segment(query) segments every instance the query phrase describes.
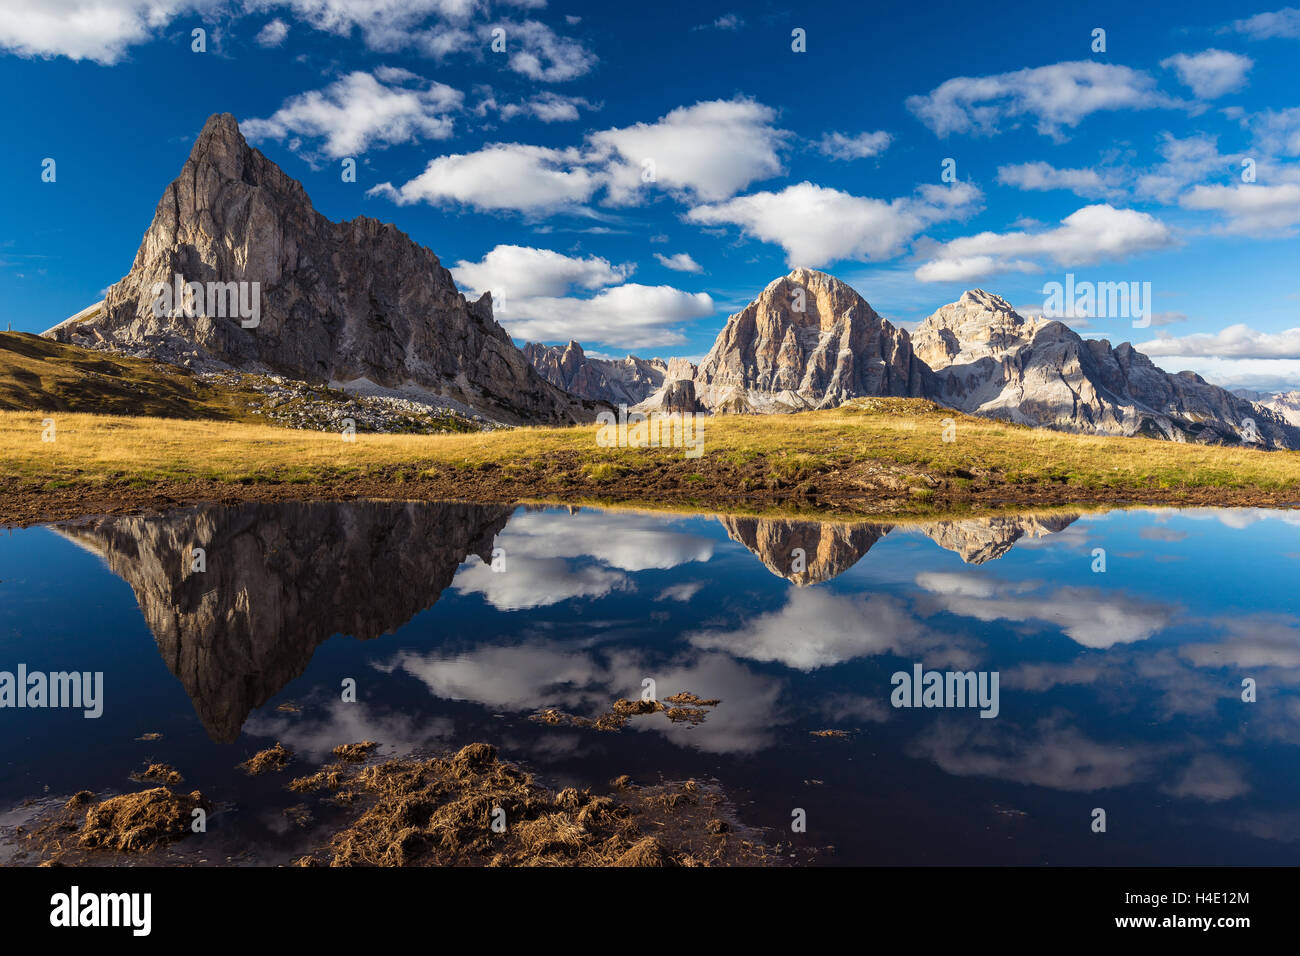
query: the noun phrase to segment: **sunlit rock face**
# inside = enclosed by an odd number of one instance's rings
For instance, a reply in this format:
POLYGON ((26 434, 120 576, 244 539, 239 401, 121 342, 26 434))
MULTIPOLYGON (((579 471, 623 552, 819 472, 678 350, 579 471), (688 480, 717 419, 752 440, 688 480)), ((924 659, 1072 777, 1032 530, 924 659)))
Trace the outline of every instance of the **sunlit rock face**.
POLYGON ((388 388, 418 398, 440 398, 507 423, 560 423, 594 420, 595 412, 540 377, 493 316, 490 294, 468 302, 434 254, 391 225, 364 216, 336 224, 315 211, 302 185, 246 143, 232 114, 215 114, 207 121, 177 179, 166 188, 128 274, 109 289, 103 307, 87 320, 65 322, 45 334, 72 344, 125 351, 201 368, 226 367, 272 371, 299 379, 361 389, 388 388), (254 327, 247 316, 222 307, 194 316, 155 314, 156 285, 174 287, 177 274, 186 282, 244 284, 235 291, 259 307, 254 327))
POLYGON ((581 398, 604 402, 614 405, 624 404, 630 407, 639 404, 664 385, 668 364, 659 358, 643 359, 630 355, 621 360, 608 360, 589 357, 578 342, 571 341, 564 347, 528 343, 522 353, 547 381, 581 398))
POLYGON ((697 398, 714 412, 773 412, 835 407, 852 398, 867 396, 928 396, 932 373, 914 354, 907 333, 881 318, 855 290, 832 276, 810 269, 798 269, 770 283, 744 310, 730 317, 695 376, 697 398))
POLYGON ((1300 427, 1300 390, 1294 390, 1273 395, 1256 403, 1273 412, 1293 426, 1300 427))
POLYGON ((1127 342, 1113 348, 1107 340, 1084 339, 1060 321, 1020 316, 1005 299, 981 290, 971 290, 925 319, 911 336, 916 353, 939 377, 935 399, 962 411, 1021 424, 1090 433, 1147 437, 1210 444, 1233 444, 1254 439, 1265 448, 1300 448, 1300 432, 1276 413, 1212 385, 1191 372, 1167 373, 1127 342))

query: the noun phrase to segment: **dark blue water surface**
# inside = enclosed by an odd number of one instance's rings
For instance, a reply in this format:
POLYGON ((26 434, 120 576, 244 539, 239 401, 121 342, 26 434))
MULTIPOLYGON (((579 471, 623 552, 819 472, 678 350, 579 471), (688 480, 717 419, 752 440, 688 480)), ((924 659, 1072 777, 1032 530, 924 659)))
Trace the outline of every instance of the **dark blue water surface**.
POLYGON ((808 833, 797 838, 830 864, 1294 864, 1300 861, 1300 597, 1300 511, 1154 510, 973 520, 922 526, 820 524, 761 519, 432 503, 348 502, 192 508, 162 517, 113 517, 0 533, 0 670, 104 672, 104 715, 88 720, 77 710, 0 710, 1 822, 20 822, 23 801, 138 789, 128 776, 154 761, 169 763, 218 804, 203 852, 210 862, 283 863, 321 838, 286 821, 285 775, 249 778, 234 766, 277 740, 295 752, 294 771, 311 772, 338 744, 374 739, 384 754, 437 753, 485 739, 552 787, 579 785, 606 792, 610 778, 717 780, 744 821, 789 841, 792 809, 806 810, 808 833), (923 668, 998 673, 1001 711, 989 720, 970 708, 894 708, 891 674, 923 668), (619 697, 639 697, 648 677, 660 699, 684 690, 721 701, 699 725, 671 723, 661 714, 636 718, 618 733, 531 721, 543 707, 594 718, 619 697), (206 571, 191 572, 193 547, 205 549, 206 571), (342 701, 345 680, 356 680, 357 702, 342 701), (1094 809, 1106 811, 1106 832, 1093 832, 1094 809), (1255 702, 1242 701, 1245 678, 1255 682, 1255 702))

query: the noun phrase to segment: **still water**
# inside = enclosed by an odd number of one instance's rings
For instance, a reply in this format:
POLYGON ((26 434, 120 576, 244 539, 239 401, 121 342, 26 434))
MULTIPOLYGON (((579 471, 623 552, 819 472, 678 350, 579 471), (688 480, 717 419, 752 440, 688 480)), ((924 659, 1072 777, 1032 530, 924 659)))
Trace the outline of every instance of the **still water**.
POLYGON ((579 786, 607 793, 609 779, 717 781, 742 822, 789 841, 793 809, 805 810, 808 832, 796 839, 826 864, 1294 864, 1300 861, 1300 597, 1300 513, 1256 510, 1146 510, 970 520, 929 525, 825 524, 748 518, 432 503, 348 502, 192 508, 161 517, 106 518, 0 533, 0 670, 103 672, 102 716, 88 720, 80 709, 0 709, 0 824, 23 822, 25 801, 56 801, 85 788, 102 795, 139 789, 128 777, 154 761, 170 764, 219 805, 194 862, 282 864, 320 842, 322 833, 288 823, 284 775, 248 778, 234 766, 279 740, 296 753, 295 771, 308 774, 340 743, 377 740, 382 755, 440 752, 487 740, 549 787, 579 786), (616 733, 530 720, 544 708, 595 718, 620 697, 638 698, 648 678, 660 700, 683 690, 722 701, 697 725, 642 715, 616 733), (996 717, 969 706, 894 706, 922 701, 895 685, 918 669, 996 677, 996 717), (347 680, 356 681, 356 702, 343 701, 347 680))

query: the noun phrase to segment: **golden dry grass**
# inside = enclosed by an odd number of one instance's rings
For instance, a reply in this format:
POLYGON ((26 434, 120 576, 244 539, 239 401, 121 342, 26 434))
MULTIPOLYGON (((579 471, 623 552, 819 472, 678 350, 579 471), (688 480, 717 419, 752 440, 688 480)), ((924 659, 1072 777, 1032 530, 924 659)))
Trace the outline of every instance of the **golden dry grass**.
MULTIPOLYGON (((523 428, 496 432, 447 435, 358 435, 349 443, 338 434, 290 430, 258 424, 81 414, 0 411, 0 477, 56 487, 165 480, 204 479, 233 483, 325 481, 408 465, 415 476, 426 470, 497 468, 522 474, 561 455, 570 456, 595 482, 649 460, 683 459, 682 450, 607 448, 597 445, 595 425, 564 428, 523 428), (45 418, 53 418, 55 441, 42 441, 45 418)), ((1083 436, 1011 425, 964 416, 920 399, 870 399, 832 410, 785 416, 717 416, 704 425, 704 463, 711 459, 746 465, 760 459, 767 470, 793 482, 833 467, 868 461, 902 464, 959 482, 965 473, 997 473, 1005 484, 1051 481, 1082 489, 1254 488, 1274 492, 1300 488, 1300 453, 1192 445, 1133 438, 1083 436), (956 421, 956 441, 942 442, 943 420, 956 421)))
POLYGON ((22 333, 0 333, 0 409, 156 415, 179 418, 202 418, 233 421, 256 421, 249 408, 260 396, 243 388, 220 388, 201 381, 187 370, 146 359, 89 350, 22 333))

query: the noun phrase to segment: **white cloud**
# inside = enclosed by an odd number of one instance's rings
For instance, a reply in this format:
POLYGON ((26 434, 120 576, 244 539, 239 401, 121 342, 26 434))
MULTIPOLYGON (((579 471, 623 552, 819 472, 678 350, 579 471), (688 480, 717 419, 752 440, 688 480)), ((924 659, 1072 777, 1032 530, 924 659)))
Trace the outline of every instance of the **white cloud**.
POLYGON ((1027 729, 1016 726, 992 728, 986 726, 1000 721, 938 721, 918 738, 913 746, 916 756, 933 761, 943 771, 954 776, 981 776, 1067 791, 1082 792, 1126 786, 1148 775, 1156 754, 1152 747, 1130 743, 1124 746, 1093 740, 1076 728, 1064 725, 1059 715, 1053 715, 1027 729))
POLYGON ((579 118, 581 109, 594 109, 593 104, 583 97, 569 96, 546 91, 520 103, 508 103, 498 107, 498 111, 503 120, 509 120, 521 116, 532 117, 545 123, 574 121, 579 118))
POLYGON ((970 667, 976 659, 966 642, 930 630, 908 612, 899 600, 887 595, 847 596, 820 589, 792 589, 783 608, 759 615, 733 630, 702 630, 686 635, 692 646, 765 662, 777 662, 802 672, 832 666, 860 657, 891 654, 944 665, 970 667))
MULTIPOLYGON (((527 20, 520 23, 500 25, 506 32, 508 63, 511 70, 538 82, 557 82, 571 80, 586 74, 596 65, 597 57, 576 40, 561 36, 540 21, 527 20)), ((488 36, 495 25, 482 28, 488 36)))
POLYGON ((1234 22, 1233 29, 1254 39, 1279 38, 1300 39, 1300 9, 1292 8, 1284 8, 1278 11, 1262 13, 1234 22))
POLYGON ((453 134, 453 120, 450 114, 462 108, 463 94, 437 81, 417 86, 404 85, 419 78, 404 70, 380 67, 372 74, 360 71, 348 74, 323 89, 292 96, 270 118, 245 120, 240 129, 252 140, 306 137, 323 139, 323 152, 333 158, 356 156, 371 147, 429 139, 444 139, 453 134))
POLYGON ((935 595, 938 603, 947 612, 984 621, 1044 621, 1059 627, 1067 637, 1086 647, 1100 649, 1147 639, 1168 625, 1173 618, 1173 609, 1162 604, 1116 592, 1105 592, 1098 589, 1068 586, 1037 594, 1024 594, 1030 584, 997 582, 993 586, 983 580, 967 583, 975 576, 957 573, 923 572, 917 575, 916 584, 935 595))
POLYGON ((507 551, 508 570, 502 574, 473 554, 457 573, 451 587, 461 594, 479 594, 496 609, 512 611, 553 605, 576 598, 598 598, 614 592, 636 591, 636 583, 628 576, 634 572, 675 567, 691 562, 707 562, 715 551, 709 538, 682 531, 650 515, 612 515, 584 510, 576 515, 541 512, 513 516, 506 528, 495 537, 494 545, 507 551))
MULTIPOLYGON (((487 15, 487 5, 479 0, 159 0, 8 0, 0 26, 0 47, 23 56, 60 57, 110 64, 120 61, 130 47, 154 40, 180 16, 197 13, 236 17, 285 11, 295 20, 314 29, 344 37, 358 33, 368 50, 387 53, 409 50, 437 58, 460 52, 481 52, 485 37, 495 25, 508 29, 508 68, 535 81, 557 82, 585 75, 598 59, 578 41, 561 35, 537 20, 474 25, 475 18, 487 15)), ((266 47, 282 43, 288 25, 278 18, 262 28, 255 40, 266 47)), ((545 7, 545 0, 513 0, 504 5, 525 9, 545 7)))
POLYGON ((506 573, 497 572, 476 556, 471 556, 458 572, 452 586, 458 593, 477 593, 499 610, 517 610, 547 606, 576 598, 598 598, 615 591, 635 591, 635 584, 627 574, 652 569, 667 569, 694 562, 708 562, 715 546, 708 538, 683 531, 652 516, 630 514, 620 515, 585 511, 575 515, 547 512, 516 515, 494 541, 494 546, 503 548, 509 563, 506 573))
POLYGON ((1226 232, 1256 236, 1289 232, 1300 223, 1300 183, 1284 183, 1276 185, 1267 185, 1260 183, 1238 183, 1233 185, 1198 185, 1180 199, 1180 204, 1187 209, 1217 211, 1227 218, 1223 228, 1226 232))
POLYGON ((1195 54, 1180 53, 1162 60, 1160 66, 1174 70, 1182 84, 1190 88, 1199 99, 1214 99, 1245 86, 1247 72, 1253 67, 1254 61, 1245 56, 1215 49, 1209 49, 1195 54))
POLYGON ((1156 90, 1154 79, 1144 72, 1120 65, 1089 61, 1071 61, 984 77, 958 77, 949 79, 928 94, 909 97, 905 105, 940 138, 953 133, 995 134, 1002 124, 1032 117, 1039 133, 1059 139, 1062 127, 1073 127, 1088 116, 1098 111, 1147 109, 1180 105, 1156 90))
POLYGON ((738 13, 725 13, 713 22, 706 25, 695 27, 695 30, 740 30, 742 26, 745 26, 745 22, 738 13))
POLYGON ((1240 157, 1230 157, 1219 154, 1216 135, 1198 134, 1181 139, 1164 132, 1158 149, 1163 161, 1137 177, 1134 191, 1138 197, 1169 203, 1187 187, 1216 172, 1225 174, 1239 163, 1240 157))
MULTIPOLYGON (((457 202, 487 210, 511 210, 534 213, 584 204, 603 188, 608 203, 633 205, 646 195, 647 188, 664 189, 686 199, 726 198, 755 180, 782 172, 777 151, 789 135, 771 125, 776 112, 748 99, 703 102, 673 110, 658 121, 591 133, 582 148, 557 149, 508 143, 492 144, 473 153, 444 156, 433 160, 423 174, 398 188, 387 183, 373 191, 402 202, 457 202), (656 177, 650 185, 642 181, 645 160, 652 160, 656 177)), ((562 109, 559 99, 547 102, 562 109)))
POLYGON ((459 286, 473 290, 475 295, 491 290, 496 301, 500 296, 506 299, 563 296, 574 288, 590 290, 623 283, 635 269, 630 265, 611 265, 607 259, 593 256, 582 258, 569 256, 550 250, 513 245, 497 245, 478 262, 460 261, 450 270, 459 286))
MULTIPOLYGON (((491 29, 500 26, 507 30, 507 67, 514 71, 545 82, 580 76, 592 67, 597 59, 577 41, 559 35, 545 25, 534 21, 514 22, 506 20, 474 23, 487 17, 489 7, 480 0, 242 0, 245 10, 264 12, 289 9, 298 20, 318 30, 349 38, 357 31, 367 49, 385 53, 410 50, 439 59, 458 53, 480 54, 489 44, 491 29)), ((545 5, 539 0, 525 0, 506 4, 518 8, 535 8, 545 5)))
MULTIPOLYGON (((1300 360, 1272 359, 1238 359, 1209 356, 1184 356, 1178 358, 1176 366, 1157 357, 1157 364, 1169 371, 1190 370, 1212 383, 1227 388, 1243 387, 1269 391, 1284 391, 1300 388, 1300 360)), ((1134 346, 1144 351, 1144 346, 1134 346)))
POLYGON ((713 315, 716 310, 711 297, 705 293, 690 293, 668 286, 651 286, 629 283, 604 290, 589 299, 537 297, 525 300, 508 299, 505 310, 496 317, 514 337, 528 341, 590 341, 624 349, 657 348, 682 344, 686 337, 673 326, 713 315))
POLYGON ((725 199, 753 182, 781 174, 782 166, 778 151, 789 135, 773 126, 776 111, 755 101, 742 98, 701 102, 673 110, 654 123, 642 123, 595 133, 589 138, 593 147, 608 157, 609 198, 616 203, 635 203, 644 192, 643 176, 647 159, 653 163, 656 186, 706 201, 725 199))
POLYGON ((703 581, 689 581, 667 586, 654 600, 658 602, 667 601, 688 602, 705 587, 703 581))
POLYGON ((832 159, 848 161, 876 156, 884 152, 892 142, 893 136, 886 131, 862 132, 854 136, 850 136, 837 132, 825 133, 818 145, 819 151, 832 159))
POLYGON ((1096 204, 1080 208, 1068 216, 1055 228, 1038 232, 1020 231, 1002 233, 986 232, 953 240, 942 245, 932 259, 916 270, 916 278, 922 281, 942 281, 959 278, 966 279, 1007 271, 1032 271, 1025 260, 1017 257, 1048 257, 1060 266, 1086 265, 1109 259, 1120 259, 1137 252, 1165 247, 1174 244, 1174 236, 1165 224, 1149 214, 1129 209, 1116 209, 1108 204, 1096 204))
POLYGON ((121 60, 130 46, 150 41, 178 15, 214 8, 217 0, 62 0, 8 0, 0 20, 0 47, 21 56, 46 58, 58 56, 110 65, 121 60))
POLYGON ((687 253, 683 252, 668 256, 658 253, 654 254, 656 259, 666 268, 671 270, 695 274, 702 273, 704 269, 687 253))
POLYGON ((1273 333, 1261 332, 1239 322, 1214 333, 1199 333, 1178 337, 1166 334, 1137 346, 1139 350, 1151 356, 1198 356, 1246 359, 1287 359, 1300 360, 1300 327, 1273 333))
MULTIPOLYGON (((915 270, 914 277, 920 282, 969 282, 990 275, 1014 272, 1030 274, 1042 271, 1041 267, 1034 263, 1023 260, 1005 260, 986 255, 976 255, 945 258, 925 263, 915 270)), ((1075 319, 1075 328, 1082 324, 1075 319)))
POLYGON ((515 338, 537 342, 577 340, 630 350, 683 343, 684 337, 674 326, 715 314, 715 307, 709 294, 690 293, 667 286, 649 286, 625 282, 635 269, 630 265, 613 265, 599 257, 569 257, 555 251, 499 244, 479 262, 459 261, 451 271, 457 282, 470 298, 492 291, 495 317, 515 338), (589 299, 568 295, 572 291, 602 289, 589 299))
POLYGON ((1256 146, 1266 155, 1300 156, 1300 106, 1276 111, 1268 110, 1249 116, 1243 120, 1243 124, 1249 127, 1254 135, 1256 146))
POLYGON ((250 0, 244 0, 244 8, 254 11, 267 11, 287 8, 293 12, 296 18, 319 30, 346 36, 355 28, 366 28, 368 39, 391 38, 390 34, 399 30, 410 30, 431 18, 449 21, 467 21, 480 6, 477 0, 250 0))
POLYGON ((587 202, 600 186, 600 180, 591 170, 579 165, 576 151, 515 144, 492 144, 471 154, 449 154, 434 159, 420 175, 399 187, 384 183, 370 190, 371 194, 386 195, 401 206, 423 201, 435 204, 455 202, 488 211, 513 210, 528 213, 540 213, 587 202))
POLYGON ((760 192, 735 198, 725 203, 695 207, 687 215, 688 221, 704 225, 733 224, 756 238, 783 246, 790 266, 818 267, 843 259, 877 260, 896 255, 926 227, 940 221, 962 217, 973 212, 982 196, 978 188, 966 183, 955 183, 951 187, 923 186, 917 196, 889 201, 859 196, 805 182, 774 192, 760 192))
POLYGON ((280 46, 284 41, 289 31, 289 27, 284 21, 277 18, 268 22, 258 33, 255 40, 260 46, 271 48, 280 46))
MULTIPOLYGON (((1225 632, 1224 639, 1211 643, 1186 644, 1180 650, 1181 655, 1198 667, 1274 668, 1294 670, 1300 667, 1300 620, 1288 614, 1265 612, 1241 614, 1234 618, 1220 618, 1215 621, 1225 632)), ((1248 513, 1241 516, 1247 526, 1252 516, 1248 513)))
POLYGON ((1121 193, 1111 177, 1089 168, 1061 169, 1041 161, 999 167, 997 174, 998 182, 1027 191, 1068 190, 1083 198, 1095 199, 1115 196, 1121 193))
POLYGON ((1196 756, 1175 782, 1161 788, 1175 797, 1196 799, 1208 802, 1218 802, 1235 798, 1250 792, 1250 785, 1243 779, 1244 771, 1239 765, 1212 754, 1202 754, 1196 756))

